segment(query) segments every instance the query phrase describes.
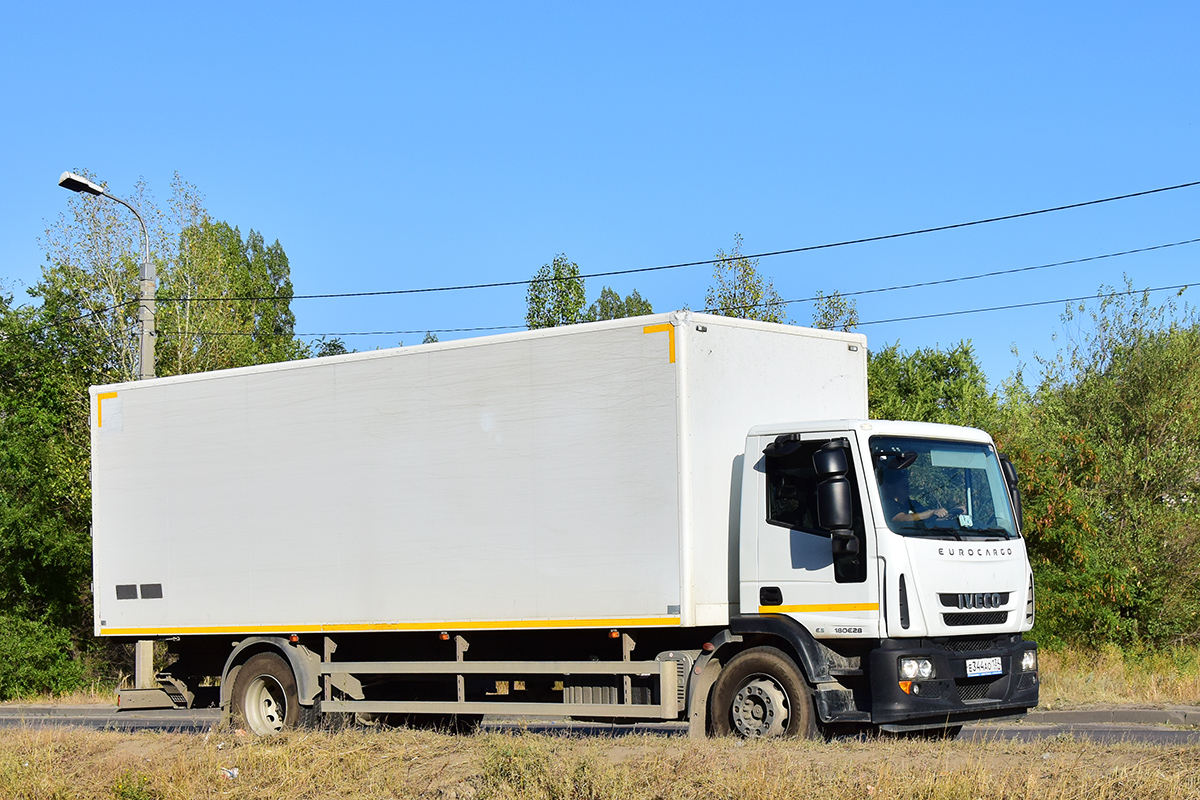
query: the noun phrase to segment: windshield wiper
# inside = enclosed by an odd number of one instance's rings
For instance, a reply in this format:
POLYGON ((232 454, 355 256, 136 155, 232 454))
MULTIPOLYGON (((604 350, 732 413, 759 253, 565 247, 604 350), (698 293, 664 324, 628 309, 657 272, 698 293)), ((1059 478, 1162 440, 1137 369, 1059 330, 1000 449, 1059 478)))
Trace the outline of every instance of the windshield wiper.
POLYGON ((907 527, 897 531, 903 535, 907 535, 916 536, 922 538, 938 538, 958 541, 962 541, 959 529, 951 528, 934 527, 926 528, 907 527))
POLYGON ((972 528, 960 529, 963 534, 977 535, 998 536, 1004 539, 1010 538, 1010 534, 1008 530, 996 527, 998 528, 976 529, 972 528))

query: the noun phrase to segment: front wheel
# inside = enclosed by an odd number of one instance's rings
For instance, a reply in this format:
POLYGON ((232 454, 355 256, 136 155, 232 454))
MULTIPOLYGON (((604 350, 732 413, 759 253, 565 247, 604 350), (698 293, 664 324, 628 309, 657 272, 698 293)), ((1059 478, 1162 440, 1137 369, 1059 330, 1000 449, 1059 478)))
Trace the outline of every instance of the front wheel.
POLYGON ((234 715, 254 734, 260 736, 269 736, 297 726, 301 713, 296 681, 291 669, 284 659, 273 653, 260 653, 247 660, 238 671, 234 684, 232 698, 234 715))
POLYGON ((734 656, 718 675, 714 688, 711 716, 712 730, 716 735, 735 735, 745 738, 798 737, 815 738, 818 734, 811 690, 794 662, 780 650, 772 647, 754 647, 734 656))

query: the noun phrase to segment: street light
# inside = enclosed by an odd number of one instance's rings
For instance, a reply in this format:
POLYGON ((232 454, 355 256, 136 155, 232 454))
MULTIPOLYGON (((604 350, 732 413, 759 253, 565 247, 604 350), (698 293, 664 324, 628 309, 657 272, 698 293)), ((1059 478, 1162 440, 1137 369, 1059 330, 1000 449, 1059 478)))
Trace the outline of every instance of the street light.
MULTIPOLYGON (((84 177, 65 170, 60 177, 58 185, 75 192, 107 197, 123 205, 131 211, 139 221, 143 235, 143 258, 139 276, 139 379, 155 378, 155 291, 156 279, 155 270, 150 258, 150 243, 146 225, 138 209, 128 202, 108 193, 104 188, 84 177)), ((153 649, 154 642, 150 640, 138 640, 135 645, 135 688, 154 688, 153 649)))
POLYGON ((128 208, 139 221, 143 235, 143 258, 139 276, 139 369, 138 379, 155 378, 155 296, 156 278, 155 269, 150 258, 150 242, 146 225, 138 209, 128 202, 107 192, 105 188, 80 175, 65 170, 57 183, 64 188, 75 192, 107 197, 128 208))

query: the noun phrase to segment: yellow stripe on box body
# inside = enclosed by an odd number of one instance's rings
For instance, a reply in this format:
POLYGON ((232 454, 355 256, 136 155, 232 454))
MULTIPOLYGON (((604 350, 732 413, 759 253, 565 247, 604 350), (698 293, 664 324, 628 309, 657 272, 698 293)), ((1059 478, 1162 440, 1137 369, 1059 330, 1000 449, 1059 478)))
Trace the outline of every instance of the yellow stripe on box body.
POLYGON ((118 397, 118 392, 109 392, 107 393, 102 393, 97 395, 97 428, 102 427, 102 400, 111 399, 118 397))
POLYGON ((669 337, 669 363, 675 363, 675 330, 674 325, 667 323, 655 325, 645 326, 642 333, 647 334, 659 332, 667 332, 669 337))
POLYGON ((290 626, 203 626, 160 628, 101 628, 101 636, 147 636, 184 634, 277 633, 297 633, 405 631, 430 631, 505 629, 609 628, 663 626, 678 626, 681 622, 680 616, 615 619, 570 619, 525 621, 517 620, 393 623, 337 623, 290 626))
POLYGON ((759 606, 759 613, 806 613, 852 611, 879 611, 879 603, 843 603, 837 604, 789 605, 767 606, 759 606))

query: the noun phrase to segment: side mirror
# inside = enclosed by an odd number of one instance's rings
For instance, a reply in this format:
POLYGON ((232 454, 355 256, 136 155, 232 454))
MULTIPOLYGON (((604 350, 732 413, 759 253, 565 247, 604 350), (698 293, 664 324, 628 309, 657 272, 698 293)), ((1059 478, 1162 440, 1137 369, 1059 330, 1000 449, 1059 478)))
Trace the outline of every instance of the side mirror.
POLYGON ((818 524, 822 529, 830 531, 849 530, 853 525, 853 501, 850 483, 845 475, 828 478, 817 486, 817 508, 818 524))
POLYGON ((763 452, 768 458, 781 458, 789 456, 793 454, 801 448, 803 444, 799 434, 783 434, 767 445, 763 452))
POLYGON ((858 552, 860 544, 853 532, 853 496, 850 482, 845 475, 849 470, 845 447, 848 443, 843 440, 833 440, 814 453, 813 458, 814 470, 823 480, 817 485, 817 509, 818 523, 821 528, 830 532, 833 554, 850 554, 858 552))
POLYGON ((1023 514, 1021 497, 1019 487, 1019 476, 1015 466, 1009 458, 1003 454, 998 454, 1002 470, 1012 501, 1018 529, 1023 531, 1023 514))
POLYGON ((1011 490, 1016 490, 1018 485, 1018 473, 1015 466, 1009 458, 1003 454, 999 454, 999 458, 1003 474, 1006 482, 1011 490))
POLYGON ((820 478, 830 478, 844 476, 849 470, 846 452, 848 441, 841 439, 828 442, 813 454, 813 460, 814 470, 820 478))
POLYGON ((845 554, 854 554, 859 552, 860 546, 859 540, 852 532, 845 530, 831 531, 832 552, 836 555, 845 554))

